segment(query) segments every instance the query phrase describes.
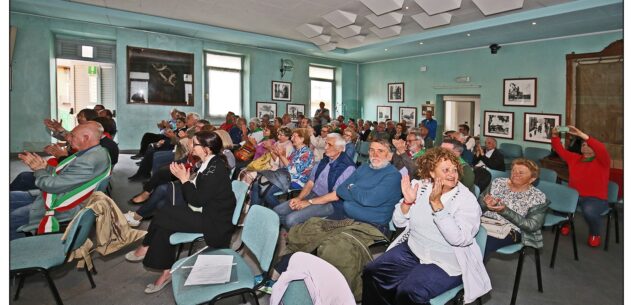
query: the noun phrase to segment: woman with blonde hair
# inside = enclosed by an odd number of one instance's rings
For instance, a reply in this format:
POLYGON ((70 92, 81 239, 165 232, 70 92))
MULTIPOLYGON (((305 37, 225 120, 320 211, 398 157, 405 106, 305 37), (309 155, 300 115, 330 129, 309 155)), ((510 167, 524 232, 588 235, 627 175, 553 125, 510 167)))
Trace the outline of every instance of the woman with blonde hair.
POLYGON ((232 170, 235 166, 236 161, 234 156, 231 150, 233 147, 233 142, 229 134, 229 133, 224 130, 220 129, 215 129, 217 130, 212 131, 217 134, 221 138, 223 146, 223 150, 222 152, 227 159, 227 162, 230 170, 232 170))

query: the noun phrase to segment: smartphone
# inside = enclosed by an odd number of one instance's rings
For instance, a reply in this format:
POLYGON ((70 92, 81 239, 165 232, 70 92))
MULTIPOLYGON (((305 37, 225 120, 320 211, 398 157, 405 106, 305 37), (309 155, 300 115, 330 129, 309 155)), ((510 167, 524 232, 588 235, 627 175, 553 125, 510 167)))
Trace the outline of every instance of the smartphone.
POLYGON ((558 129, 559 132, 569 132, 569 127, 565 126, 559 126, 558 129))

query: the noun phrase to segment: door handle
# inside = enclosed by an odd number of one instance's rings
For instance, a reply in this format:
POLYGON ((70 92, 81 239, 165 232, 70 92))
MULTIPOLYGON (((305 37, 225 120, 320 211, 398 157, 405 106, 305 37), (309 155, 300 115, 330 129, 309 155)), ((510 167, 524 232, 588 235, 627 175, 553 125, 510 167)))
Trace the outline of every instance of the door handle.
POLYGON ((72 114, 70 115, 74 114, 74 108, 70 108, 69 114, 72 114))

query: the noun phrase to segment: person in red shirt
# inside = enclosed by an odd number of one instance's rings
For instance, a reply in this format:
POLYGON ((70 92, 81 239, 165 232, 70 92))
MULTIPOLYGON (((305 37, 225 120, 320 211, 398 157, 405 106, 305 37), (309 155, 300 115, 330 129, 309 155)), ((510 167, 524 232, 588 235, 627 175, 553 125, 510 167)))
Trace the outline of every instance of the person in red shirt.
MULTIPOLYGON (((609 175, 611 160, 609 154, 604 145, 596 139, 589 136, 574 126, 569 126, 569 134, 576 136, 583 140, 580 155, 564 149, 561 142, 557 126, 552 131, 551 145, 555 152, 567 163, 569 170, 569 187, 576 189, 579 194, 579 201, 584 217, 588 224, 590 233, 588 240, 589 247, 599 247, 601 242, 600 235, 600 229, 602 226, 602 218, 601 214, 608 209, 608 189, 609 175)), ((563 228, 560 232, 565 233, 569 230, 563 228)))
POLYGON ((224 130, 228 132, 233 128, 235 121, 235 113, 229 111, 226 116, 226 121, 220 125, 220 129, 224 130))

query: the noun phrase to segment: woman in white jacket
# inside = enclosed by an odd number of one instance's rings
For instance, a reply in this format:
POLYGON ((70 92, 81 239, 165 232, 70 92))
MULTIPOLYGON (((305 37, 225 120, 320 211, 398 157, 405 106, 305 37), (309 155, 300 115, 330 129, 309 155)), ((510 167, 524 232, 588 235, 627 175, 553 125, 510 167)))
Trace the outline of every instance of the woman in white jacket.
POLYGON ((475 241, 475 236, 479 230, 481 211, 474 195, 463 185, 459 182, 461 167, 459 160, 451 151, 441 148, 432 148, 418 159, 419 175, 424 181, 415 180, 409 183, 409 176, 403 177, 401 186, 405 198, 395 206, 393 221, 397 227, 408 227, 403 234, 406 238, 397 238, 402 242, 394 246, 384 254, 366 266, 363 273, 363 305, 380 304, 426 304, 433 298, 463 283, 465 288, 465 302, 469 303, 490 290, 491 285, 483 263, 481 252, 475 241))

